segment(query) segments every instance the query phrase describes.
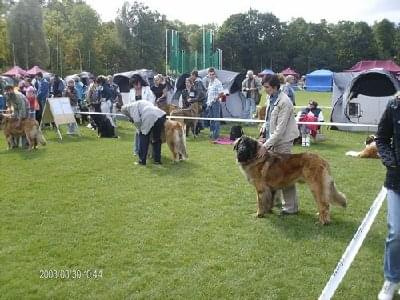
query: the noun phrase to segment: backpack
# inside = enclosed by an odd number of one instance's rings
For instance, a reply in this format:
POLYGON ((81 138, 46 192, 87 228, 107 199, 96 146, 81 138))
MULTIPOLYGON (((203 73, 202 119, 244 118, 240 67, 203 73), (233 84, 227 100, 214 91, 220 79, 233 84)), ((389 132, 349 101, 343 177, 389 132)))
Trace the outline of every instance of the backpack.
POLYGON ((234 125, 236 126, 232 126, 230 132, 230 140, 236 140, 236 139, 241 137, 244 133, 242 127, 239 125, 234 125))

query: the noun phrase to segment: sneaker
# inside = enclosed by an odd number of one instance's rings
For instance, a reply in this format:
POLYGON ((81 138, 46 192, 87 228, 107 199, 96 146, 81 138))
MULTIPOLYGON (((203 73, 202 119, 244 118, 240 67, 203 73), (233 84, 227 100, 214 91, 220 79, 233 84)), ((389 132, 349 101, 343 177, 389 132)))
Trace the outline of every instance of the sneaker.
POLYGON ((392 300, 394 295, 394 294, 399 287, 400 285, 400 283, 396 283, 385 280, 385 281, 381 290, 378 295, 378 300, 392 300))
POLYGON ((138 165, 144 166, 147 164, 141 161, 138 161, 133 164, 138 165))

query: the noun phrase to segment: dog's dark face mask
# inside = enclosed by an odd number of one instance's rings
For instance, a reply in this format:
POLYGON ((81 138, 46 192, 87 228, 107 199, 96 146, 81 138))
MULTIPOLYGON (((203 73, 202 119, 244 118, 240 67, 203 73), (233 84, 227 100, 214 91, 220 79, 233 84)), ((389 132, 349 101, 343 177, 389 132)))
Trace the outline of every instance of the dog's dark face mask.
POLYGON ((234 150, 236 150, 237 154, 237 158, 238 162, 243 163, 244 163, 255 158, 257 154, 258 148, 258 142, 255 140, 251 138, 246 136, 243 136, 237 140, 234 146, 234 150))
POLYGON ((374 135, 371 135, 367 137, 365 143, 365 145, 368 145, 372 143, 373 141, 374 143, 375 137, 374 135))

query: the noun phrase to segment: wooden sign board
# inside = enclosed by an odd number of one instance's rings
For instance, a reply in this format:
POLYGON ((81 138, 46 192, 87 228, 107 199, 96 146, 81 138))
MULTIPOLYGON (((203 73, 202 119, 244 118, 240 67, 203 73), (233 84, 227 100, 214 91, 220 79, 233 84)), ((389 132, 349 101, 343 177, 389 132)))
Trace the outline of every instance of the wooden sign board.
MULTIPOLYGON (((41 124, 51 123, 54 122, 57 127, 57 132, 61 140, 63 138, 59 129, 59 125, 66 124, 75 123, 77 128, 79 128, 76 122, 76 120, 68 97, 59 97, 55 98, 47 98, 42 116, 41 124)), ((79 131, 76 132, 79 134, 79 131)))

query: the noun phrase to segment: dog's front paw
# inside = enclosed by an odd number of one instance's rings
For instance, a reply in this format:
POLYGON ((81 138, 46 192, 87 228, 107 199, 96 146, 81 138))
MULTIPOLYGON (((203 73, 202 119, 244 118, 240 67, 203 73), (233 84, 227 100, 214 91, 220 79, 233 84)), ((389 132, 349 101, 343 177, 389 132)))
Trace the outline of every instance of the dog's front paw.
POLYGON ((257 212, 256 214, 256 218, 264 218, 265 217, 265 213, 263 213, 257 212))

